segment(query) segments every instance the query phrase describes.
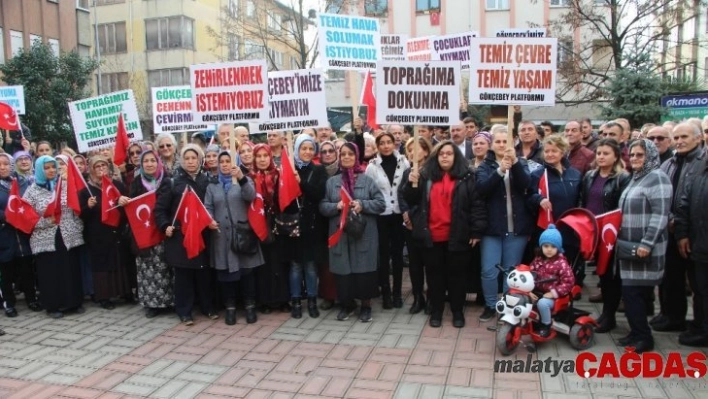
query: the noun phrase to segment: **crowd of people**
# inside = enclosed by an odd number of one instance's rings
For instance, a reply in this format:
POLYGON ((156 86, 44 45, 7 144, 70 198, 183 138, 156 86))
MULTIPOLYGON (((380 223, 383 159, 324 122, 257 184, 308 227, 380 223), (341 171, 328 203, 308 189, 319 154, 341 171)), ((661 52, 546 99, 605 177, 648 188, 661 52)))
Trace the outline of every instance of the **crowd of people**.
POLYGON ((56 152, 48 142, 33 143, 7 135, 0 158, 0 291, 6 316, 17 317, 16 294, 21 292, 30 310, 58 318, 69 312, 82 312, 87 297, 105 309, 112 309, 120 302, 139 303, 148 318, 173 310, 185 325, 192 325, 195 305, 209 319, 223 318, 232 326, 242 305, 247 323, 257 323, 259 313, 289 312, 293 318, 318 317, 321 311, 338 306, 337 320, 346 320, 357 311, 361 323, 373 320, 372 301, 380 299, 383 310, 404 307, 403 276, 406 265, 412 286, 409 313, 428 313, 430 327, 441 327, 448 301, 453 327, 465 326, 464 307, 468 294, 475 294, 482 322, 496 321, 495 302, 507 286, 499 274, 524 263, 540 274, 556 276, 558 281, 539 287, 540 334, 548 334, 553 300, 569 294, 573 284, 583 284, 586 271, 578 237, 550 226, 544 231, 537 223, 539 212, 556 221, 567 211, 581 206, 596 216, 619 208, 623 215, 618 240, 634 247, 634 257, 617 254, 600 278, 599 293, 588 299, 603 303, 596 333, 606 333, 617 327, 617 313, 624 309, 631 332, 619 342, 640 352, 653 349, 652 331, 678 332, 681 345, 708 346, 708 246, 705 241, 708 219, 702 200, 706 196, 708 125, 698 120, 644 126, 634 131, 625 118, 607 122, 594 131, 590 120, 570 121, 556 134, 553 124, 517 119, 512 136, 504 124, 482 128, 470 117, 448 126, 416 126, 417 137, 410 127, 395 125, 370 130, 357 118, 353 131, 340 138, 328 127, 301 130, 291 146, 293 171, 282 166, 289 142, 282 131, 267 132, 267 143, 252 143, 247 128, 221 124, 212 140, 197 132, 189 143, 180 145, 172 134, 159 134, 153 142, 131 142, 124 165, 114 165, 112 148, 81 155, 66 147, 56 152), (141 195, 155 191, 154 222, 166 239, 150 248, 137 248, 123 210, 117 227, 104 222, 103 180, 109 179, 120 193, 119 208, 141 195), (184 189, 190 188, 200 199, 213 220, 202 233, 206 246, 189 258, 177 214, 184 189), (24 234, 4 219, 14 178, 22 196, 41 217, 31 234, 24 234), (248 213, 256 200, 262 201, 268 232, 252 246, 242 240, 249 230, 248 213), (66 179, 72 161, 84 175, 88 186, 79 193, 80 213, 71 208, 66 179), (278 206, 285 172, 293 174, 302 194, 285 207, 278 206), (48 217, 46 212, 59 183, 62 207, 48 217), (687 291, 693 295, 693 320, 687 320, 687 291), (649 320, 654 311, 654 288, 658 286, 659 313, 649 320))

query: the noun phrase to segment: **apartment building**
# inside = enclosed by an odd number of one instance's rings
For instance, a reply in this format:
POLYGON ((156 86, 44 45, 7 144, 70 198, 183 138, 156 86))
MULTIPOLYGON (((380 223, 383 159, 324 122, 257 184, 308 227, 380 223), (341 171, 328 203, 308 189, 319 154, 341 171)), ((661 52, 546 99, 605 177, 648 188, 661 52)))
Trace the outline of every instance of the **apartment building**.
POLYGON ((81 55, 89 56, 91 52, 91 30, 88 0, 0 0, 0 64, 10 59, 22 49, 28 49, 36 39, 49 44, 57 56, 62 51, 78 51, 81 55))

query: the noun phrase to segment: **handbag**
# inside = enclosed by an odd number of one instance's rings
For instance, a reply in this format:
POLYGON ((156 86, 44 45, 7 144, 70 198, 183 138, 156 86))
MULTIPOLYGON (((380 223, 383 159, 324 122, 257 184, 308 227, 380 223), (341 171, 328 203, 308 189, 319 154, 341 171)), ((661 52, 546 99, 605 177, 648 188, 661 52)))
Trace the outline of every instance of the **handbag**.
POLYGON ((281 213, 276 216, 274 222, 274 229, 273 231, 275 235, 293 238, 297 238, 300 237, 300 213, 299 211, 295 213, 281 213))
MULTIPOLYGON (((247 221, 238 221, 234 224, 229 205, 227 201, 226 207, 232 229, 231 251, 237 254, 252 255, 258 252, 259 239, 257 237, 247 221)), ((224 192, 224 195, 228 202, 227 192, 224 192)))
POLYGON ((637 251, 641 244, 633 242, 619 239, 617 239, 615 247, 615 255, 619 260, 626 261, 645 263, 651 261, 651 253, 645 257, 637 257, 637 251))
POLYGON ((356 212, 350 208, 343 229, 347 236, 357 240, 363 237, 366 227, 366 220, 361 213, 356 212))

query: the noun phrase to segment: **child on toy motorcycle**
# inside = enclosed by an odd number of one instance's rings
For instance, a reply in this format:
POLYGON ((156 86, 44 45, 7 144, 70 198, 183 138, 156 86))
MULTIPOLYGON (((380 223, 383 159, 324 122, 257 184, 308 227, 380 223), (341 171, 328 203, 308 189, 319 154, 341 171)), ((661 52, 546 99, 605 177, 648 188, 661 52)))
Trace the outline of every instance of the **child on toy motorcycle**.
POLYGON ((570 294, 575 282, 574 273, 566 258, 563 254, 562 241, 562 236, 552 223, 541 235, 539 241, 543 254, 535 258, 530 265, 531 270, 537 274, 536 281, 548 280, 555 277, 555 280, 546 282, 537 282, 533 291, 541 293, 541 298, 536 294, 530 293, 531 298, 535 301, 541 321, 538 331, 538 335, 544 338, 550 336, 551 314, 556 299, 570 294))

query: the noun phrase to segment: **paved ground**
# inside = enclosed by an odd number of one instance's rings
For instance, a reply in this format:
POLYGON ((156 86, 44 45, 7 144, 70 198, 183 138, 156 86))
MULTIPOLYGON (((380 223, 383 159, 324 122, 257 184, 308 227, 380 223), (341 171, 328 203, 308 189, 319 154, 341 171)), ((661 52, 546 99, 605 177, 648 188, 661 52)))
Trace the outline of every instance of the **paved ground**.
MULTIPOLYGON (((221 319, 214 321, 198 316, 194 327, 183 327, 171 314, 148 320, 138 306, 120 306, 111 312, 88 303, 86 313, 55 320, 20 307, 20 317, 13 319, 0 317, 0 324, 8 334, 0 338, 0 398, 124 398, 145 397, 168 398, 391 398, 507 398, 524 399, 547 398, 708 398, 708 385, 705 380, 673 381, 642 380, 604 381, 583 381, 574 375, 494 374, 493 360, 500 357, 494 347, 494 334, 476 320, 481 308, 472 305, 466 309, 467 326, 461 330, 451 327, 451 315, 446 313, 442 329, 429 328, 425 315, 409 316, 410 297, 403 309, 383 311, 376 303, 373 323, 362 324, 353 317, 348 321, 338 323, 335 310, 324 312, 319 319, 290 319, 288 314, 259 315, 258 324, 246 325, 242 313, 236 326, 226 326, 221 319)), ((563 336, 539 347, 537 358, 572 359, 576 354, 563 336)), ((593 352, 620 351, 613 341, 627 333, 626 323, 623 319, 615 334, 599 336, 593 352)), ((689 351, 677 345, 675 335, 656 334, 658 351, 689 351)), ((516 356, 525 360, 527 353, 522 347, 516 356)), ((591 309, 595 307, 584 300, 579 305, 591 309)), ((588 278, 588 286, 594 287, 596 278, 588 278)))

